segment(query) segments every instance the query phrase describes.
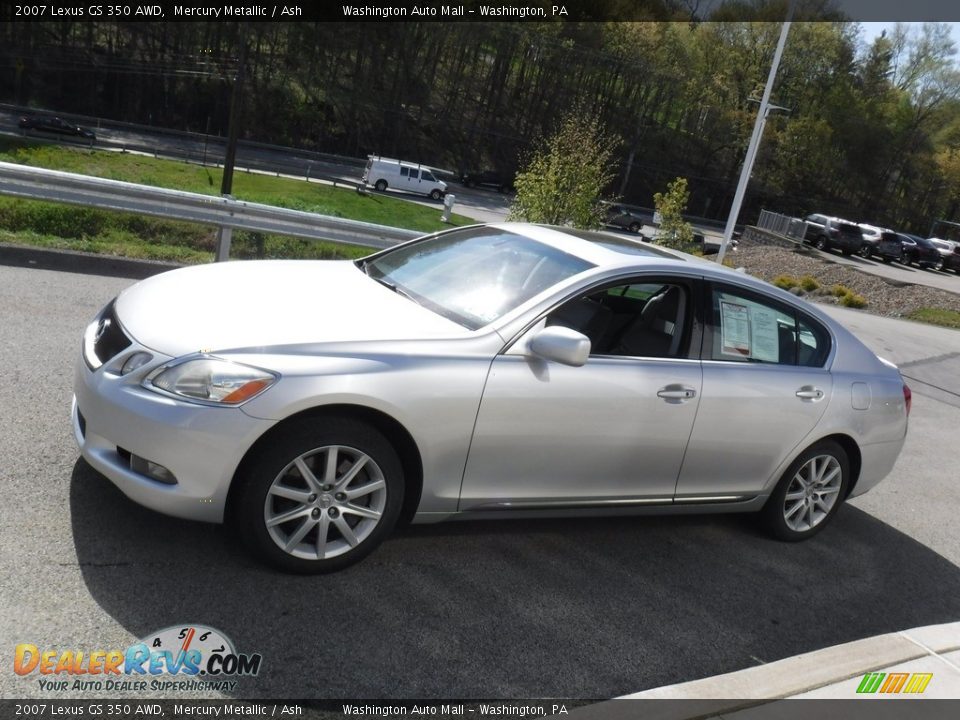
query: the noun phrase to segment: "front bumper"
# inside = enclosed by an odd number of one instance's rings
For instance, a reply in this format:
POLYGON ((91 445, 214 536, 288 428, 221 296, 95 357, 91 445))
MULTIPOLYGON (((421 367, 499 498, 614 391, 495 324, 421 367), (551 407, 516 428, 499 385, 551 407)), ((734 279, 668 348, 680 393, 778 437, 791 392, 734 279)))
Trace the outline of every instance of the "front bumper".
MULTIPOLYGON (((247 450, 276 421, 253 418, 235 407, 210 407, 191 404, 159 395, 140 386, 141 379, 150 370, 136 371, 124 377, 110 371, 113 362, 92 372, 81 358, 76 368, 72 414, 74 435, 82 455, 90 465, 113 482, 122 492, 137 503, 166 514, 187 519, 219 523, 223 521, 227 494, 236 469, 247 450), (131 469, 130 454, 164 466, 175 476, 176 484, 166 484, 131 469)), ((140 349, 134 345, 120 358, 140 349)))

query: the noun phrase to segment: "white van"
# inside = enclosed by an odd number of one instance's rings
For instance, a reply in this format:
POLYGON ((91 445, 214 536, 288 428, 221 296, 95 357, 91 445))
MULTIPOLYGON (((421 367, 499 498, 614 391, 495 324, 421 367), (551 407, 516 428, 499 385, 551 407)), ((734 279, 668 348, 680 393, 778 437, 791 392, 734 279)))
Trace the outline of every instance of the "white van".
POLYGON ((368 159, 362 179, 365 185, 371 185, 381 192, 389 188, 424 194, 435 200, 439 200, 445 195, 447 187, 446 183, 435 178, 431 169, 414 163, 371 155, 368 159))

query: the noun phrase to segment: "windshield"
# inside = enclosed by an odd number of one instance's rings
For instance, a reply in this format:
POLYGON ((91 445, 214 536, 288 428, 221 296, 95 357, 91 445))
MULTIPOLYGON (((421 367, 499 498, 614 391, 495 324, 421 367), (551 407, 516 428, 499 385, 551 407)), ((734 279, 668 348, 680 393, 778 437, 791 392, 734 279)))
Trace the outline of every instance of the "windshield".
POLYGON ((372 278, 428 308, 471 329, 476 329, 493 321, 554 284, 593 267, 591 263, 526 237, 494 228, 465 229, 405 245, 368 261, 361 260, 357 263, 372 278))

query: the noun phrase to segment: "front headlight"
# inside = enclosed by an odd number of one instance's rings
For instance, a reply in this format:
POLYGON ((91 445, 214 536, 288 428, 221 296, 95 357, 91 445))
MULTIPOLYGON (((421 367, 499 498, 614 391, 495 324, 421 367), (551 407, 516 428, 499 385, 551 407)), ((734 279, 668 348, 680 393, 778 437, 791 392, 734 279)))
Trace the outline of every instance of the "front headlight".
POLYGON ((185 399, 224 405, 239 405, 264 391, 277 380, 277 376, 264 370, 217 358, 201 357, 165 367, 149 377, 144 383, 146 387, 181 397, 185 399))

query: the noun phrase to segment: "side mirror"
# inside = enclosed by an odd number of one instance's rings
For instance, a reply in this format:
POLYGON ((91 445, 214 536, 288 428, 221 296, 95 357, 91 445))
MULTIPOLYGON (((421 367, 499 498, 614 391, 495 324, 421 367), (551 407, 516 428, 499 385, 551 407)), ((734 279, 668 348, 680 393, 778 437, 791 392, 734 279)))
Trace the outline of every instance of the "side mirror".
POLYGON ((529 350, 542 358, 570 366, 579 367, 585 364, 589 356, 591 348, 591 342, 585 335, 569 328, 561 326, 548 326, 538 331, 530 340, 528 346, 529 350))

